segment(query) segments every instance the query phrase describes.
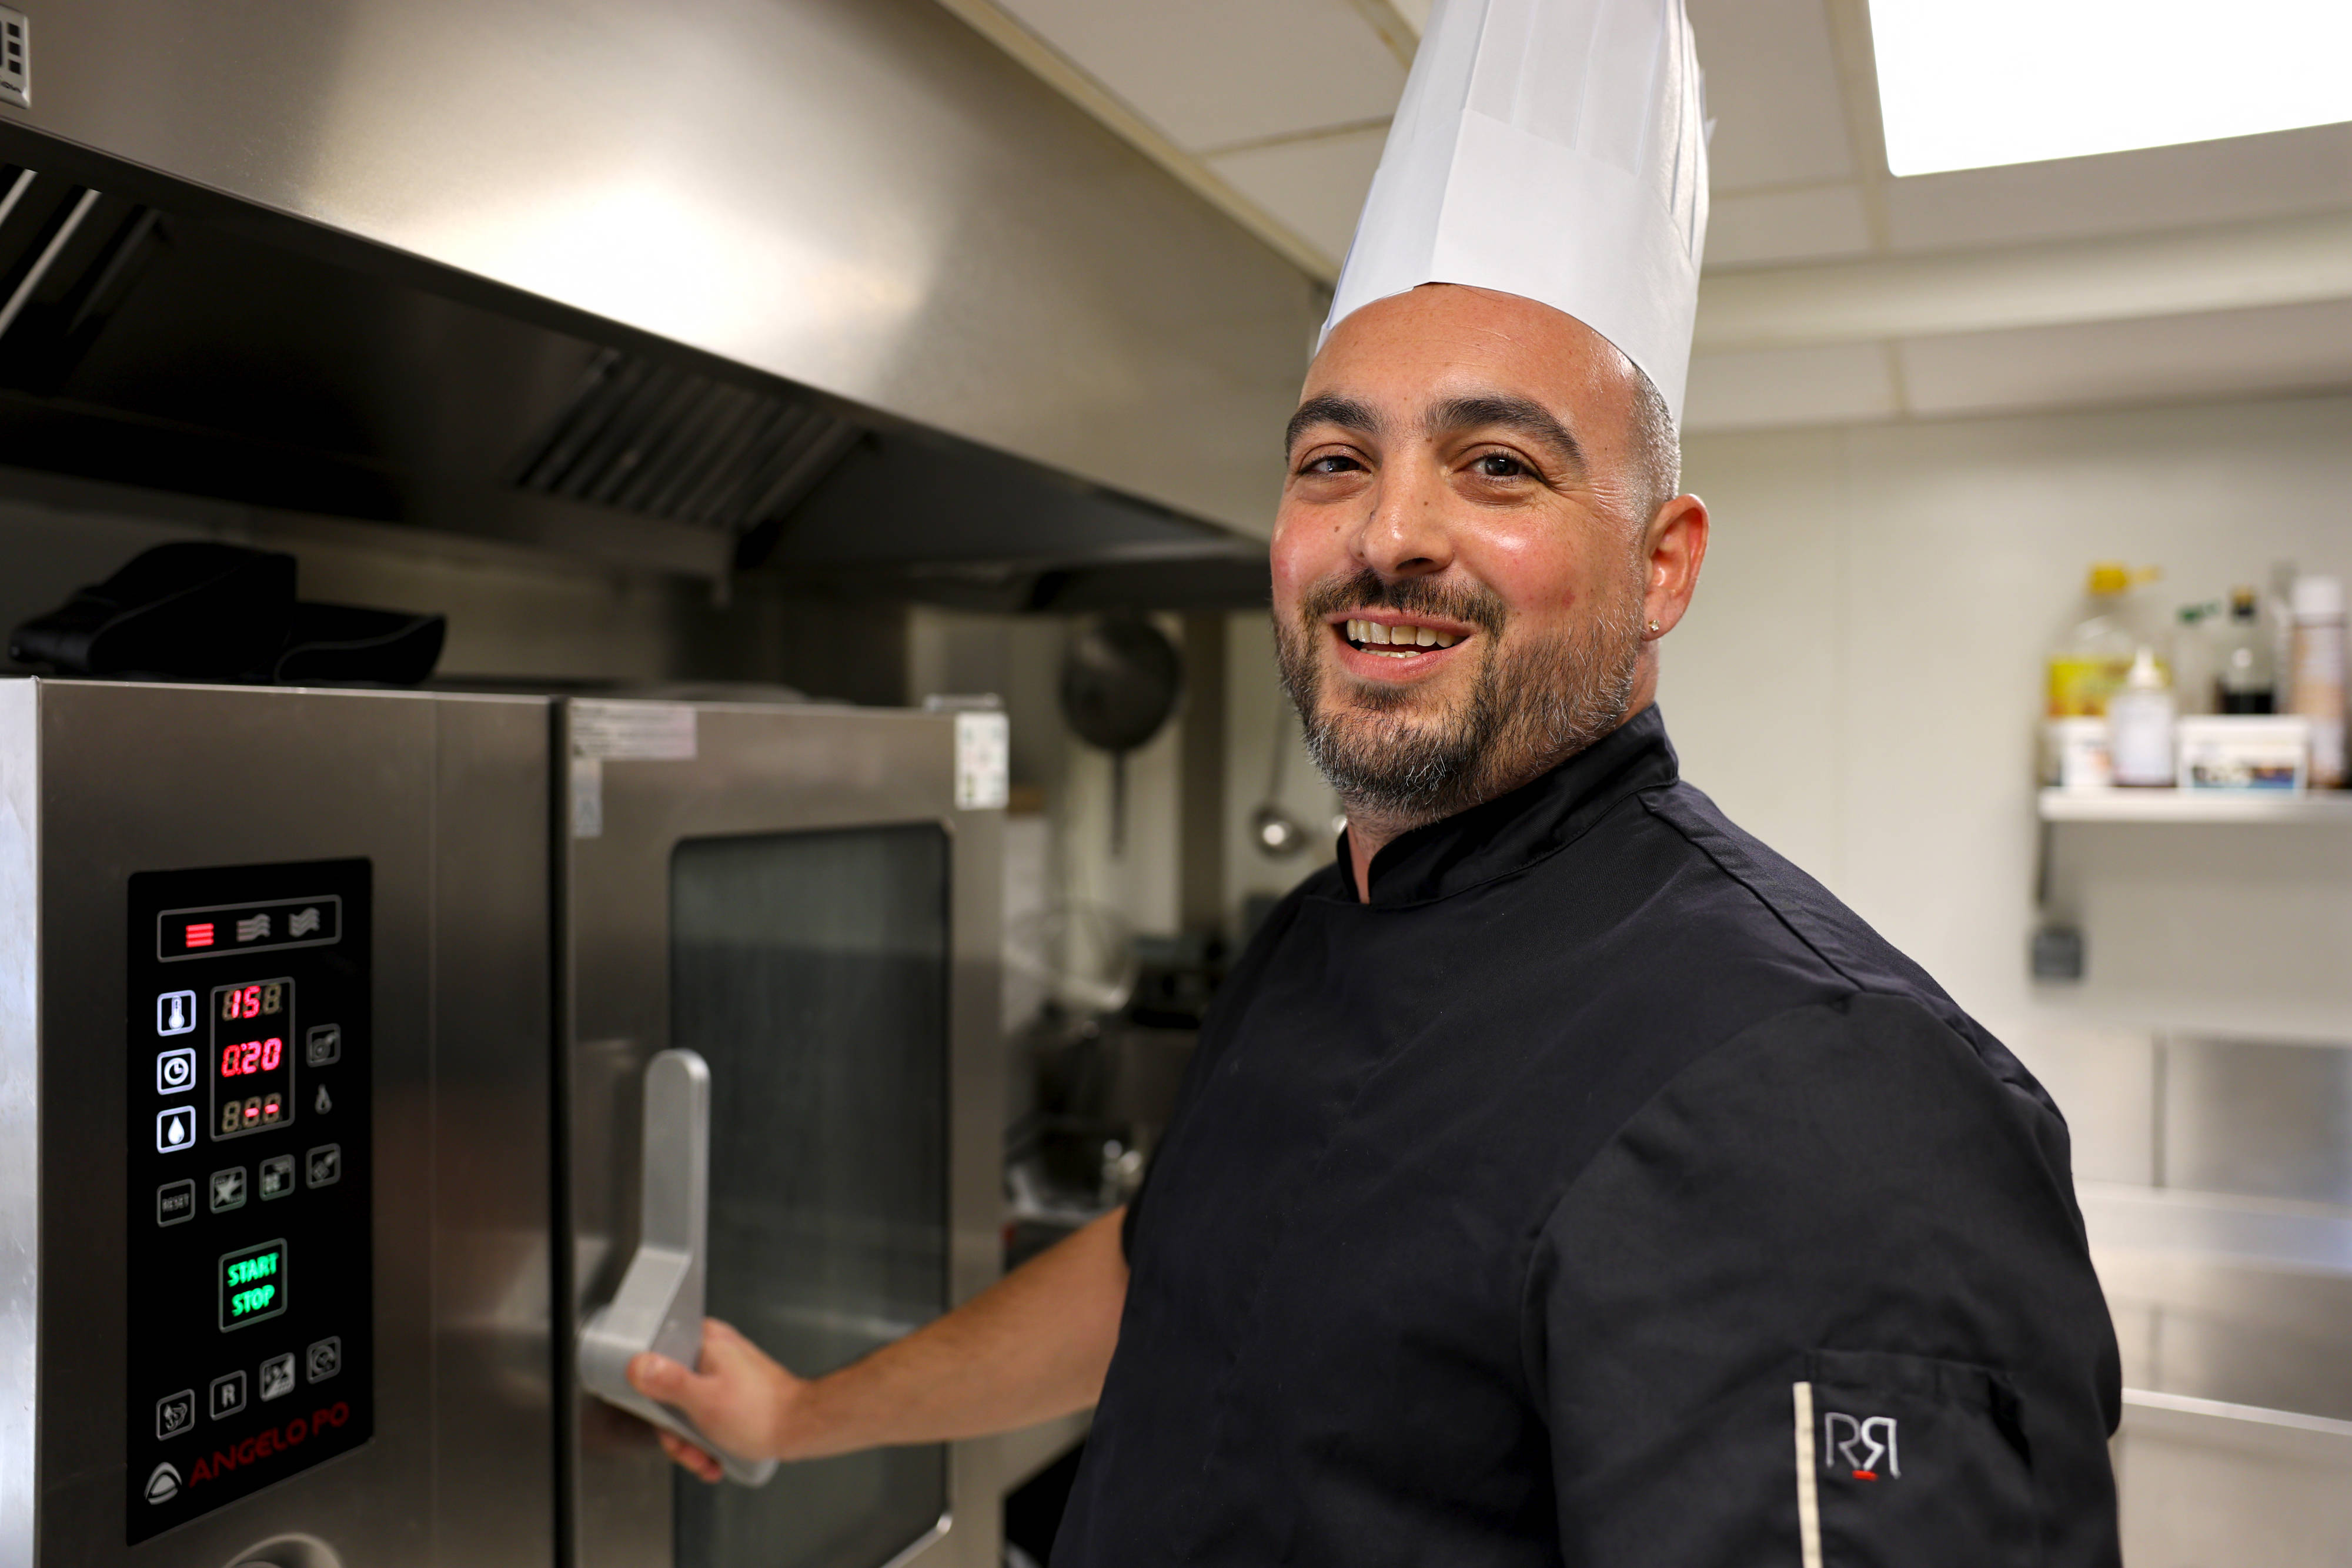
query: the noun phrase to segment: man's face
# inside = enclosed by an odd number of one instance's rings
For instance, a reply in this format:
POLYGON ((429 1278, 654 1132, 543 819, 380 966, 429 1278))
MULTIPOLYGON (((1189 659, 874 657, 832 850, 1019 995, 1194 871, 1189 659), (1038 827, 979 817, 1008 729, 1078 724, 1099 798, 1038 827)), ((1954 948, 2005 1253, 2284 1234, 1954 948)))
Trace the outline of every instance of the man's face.
POLYGON ((1272 546, 1274 601, 1282 670, 1318 760, 1355 814, 1375 814, 1400 825, 1438 818, 1523 783, 1607 732, 1646 699, 1654 667, 1643 657, 1651 483, 1633 442, 1638 372, 1604 340, 1564 314, 1515 296, 1437 285, 1381 301, 1352 314, 1334 333, 1310 369, 1289 445, 1289 469, 1272 546))

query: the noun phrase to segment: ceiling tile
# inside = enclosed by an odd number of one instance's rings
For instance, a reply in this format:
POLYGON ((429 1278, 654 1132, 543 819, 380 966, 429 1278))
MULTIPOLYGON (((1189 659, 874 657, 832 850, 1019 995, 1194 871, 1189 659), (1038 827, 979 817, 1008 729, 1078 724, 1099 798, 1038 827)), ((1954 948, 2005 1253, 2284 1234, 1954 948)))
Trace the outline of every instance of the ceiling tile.
POLYGON ((2332 125, 2261 136, 1890 181, 1885 188, 1891 244, 1898 250, 1936 250, 2165 229, 2345 207, 2352 203, 2352 125, 2332 125))
POLYGON ((1005 9, 1182 146, 1196 152, 1321 128, 1386 119, 1402 93, 1405 70, 1349 0, 1189 0, 1179 5, 1158 0, 999 0, 1005 9))
POLYGON ((1286 142, 1212 158, 1209 165, 1237 189, 1336 261, 1346 257, 1357 221, 1387 138, 1385 126, 1286 142))
POLYGON ((1873 420, 1891 417, 1899 411, 1885 351, 1878 344, 1845 344, 1699 355, 1692 358, 1684 425, 1690 431, 1718 431, 1873 420))
POLYGON ((2352 386, 2352 300, 1906 340, 1899 348, 1908 402, 1915 413, 1948 414, 2054 406, 2137 403, 2352 386))
POLYGON ((1750 265, 1814 261, 1868 254, 1871 243, 1861 192, 1852 184, 1837 184, 1790 191, 1713 195, 1710 203, 1705 259, 1708 269, 1750 265))
POLYGON ((1688 0, 1687 6, 1705 77, 1707 114, 1717 122, 1709 146, 1712 190, 1722 193, 1754 186, 1848 178, 1854 172, 1824 0, 1688 0))

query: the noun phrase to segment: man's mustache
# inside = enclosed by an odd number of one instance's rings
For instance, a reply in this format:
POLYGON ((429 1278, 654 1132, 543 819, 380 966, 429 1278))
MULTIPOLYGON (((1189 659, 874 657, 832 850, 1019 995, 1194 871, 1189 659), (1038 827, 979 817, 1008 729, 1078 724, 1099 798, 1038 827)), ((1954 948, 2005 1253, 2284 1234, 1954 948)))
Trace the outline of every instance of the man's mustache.
POLYGON ((1339 612, 1354 609, 1385 610, 1465 622, 1495 634, 1501 631, 1509 613, 1499 596, 1490 591, 1465 584, 1439 582, 1426 578, 1385 579, 1367 568, 1328 579, 1303 592, 1300 601, 1300 617, 1310 628, 1339 612))

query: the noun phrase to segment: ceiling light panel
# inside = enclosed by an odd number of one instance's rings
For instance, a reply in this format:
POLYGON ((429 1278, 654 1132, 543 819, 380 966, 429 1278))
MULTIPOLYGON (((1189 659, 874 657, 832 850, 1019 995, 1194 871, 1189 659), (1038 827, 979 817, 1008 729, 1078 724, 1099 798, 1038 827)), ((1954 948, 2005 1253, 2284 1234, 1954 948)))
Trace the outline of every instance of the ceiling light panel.
POLYGON ((1869 0, 1889 170, 1898 176, 2045 161, 2250 135, 2352 120, 2352 0, 1869 0))

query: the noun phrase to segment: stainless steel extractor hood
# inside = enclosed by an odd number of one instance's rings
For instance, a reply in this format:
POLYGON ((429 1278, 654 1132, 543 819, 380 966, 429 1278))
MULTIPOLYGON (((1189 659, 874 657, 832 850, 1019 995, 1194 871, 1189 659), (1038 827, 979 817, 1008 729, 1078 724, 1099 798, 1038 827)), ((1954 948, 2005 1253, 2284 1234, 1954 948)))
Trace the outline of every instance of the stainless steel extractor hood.
POLYGON ((1322 301, 1312 282, 1094 124, 929 0, 688 0, 656 11, 586 0, 486 0, 421 5, 381 0, 74 0, 30 14, 27 104, 0 113, 0 462, 282 507, 562 541, 709 573, 771 560, 848 579, 894 572, 981 595, 1085 569, 1246 575, 1279 481, 1278 437, 1322 301))

